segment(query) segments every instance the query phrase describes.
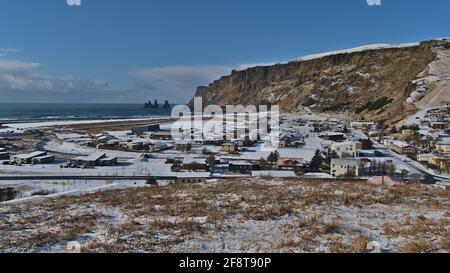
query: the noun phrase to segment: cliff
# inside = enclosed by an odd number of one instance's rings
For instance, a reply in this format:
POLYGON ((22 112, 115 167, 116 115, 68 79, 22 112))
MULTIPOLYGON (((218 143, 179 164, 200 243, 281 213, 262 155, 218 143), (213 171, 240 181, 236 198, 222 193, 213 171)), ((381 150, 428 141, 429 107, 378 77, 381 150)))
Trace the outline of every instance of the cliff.
MULTIPOLYGON (((359 118, 363 117, 369 120, 382 120, 397 121, 409 114, 414 113, 421 101, 438 92, 436 83, 442 80, 442 75, 432 75, 430 71, 433 64, 443 58, 450 58, 448 40, 434 40, 412 45, 398 46, 381 46, 373 48, 344 51, 314 56, 272 66, 256 67, 241 71, 232 71, 231 75, 223 77, 208 86, 199 87, 195 95, 204 98, 204 104, 233 105, 241 104, 245 105, 265 103, 278 104, 284 112, 310 111, 315 112, 344 112, 359 118)), ((444 73, 450 69, 444 65, 439 73, 444 73)))

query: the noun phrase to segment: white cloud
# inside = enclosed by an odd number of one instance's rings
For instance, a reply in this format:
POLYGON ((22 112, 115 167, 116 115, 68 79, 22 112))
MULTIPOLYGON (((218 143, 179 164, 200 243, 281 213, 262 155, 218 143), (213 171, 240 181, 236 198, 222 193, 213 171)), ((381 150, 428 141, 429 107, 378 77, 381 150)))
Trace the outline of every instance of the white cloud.
POLYGON ((19 50, 18 49, 8 48, 0 48, 0 57, 1 57, 15 53, 19 52, 19 50))
MULTIPOLYGON (((34 62, 29 62, 0 58, 0 101, 44 101, 71 102, 137 102, 149 99, 167 99, 172 102, 181 103, 187 102, 194 94, 198 86, 207 85, 223 76, 229 75, 233 69, 238 70, 243 70, 251 67, 263 65, 270 65, 273 63, 255 64, 242 64, 233 66, 219 65, 176 65, 138 70, 130 73, 136 81, 133 88, 121 88, 111 87, 106 81, 95 79, 84 79, 74 76, 57 76, 44 74, 39 71, 42 64, 34 62)), ((11 53, 17 51, 4 49, 0 52, 11 53)))
POLYGON ((81 0, 66 0, 67 4, 70 6, 81 6, 81 0))
POLYGON ((126 100, 128 95, 126 91, 111 88, 106 81, 95 79, 88 79, 88 80, 73 76, 56 76, 43 74, 38 71, 40 64, 36 63, 17 61, 12 61, 0 59, 0 101, 23 101, 27 102, 32 101, 49 101, 72 102, 109 101, 114 101, 114 99, 126 100))

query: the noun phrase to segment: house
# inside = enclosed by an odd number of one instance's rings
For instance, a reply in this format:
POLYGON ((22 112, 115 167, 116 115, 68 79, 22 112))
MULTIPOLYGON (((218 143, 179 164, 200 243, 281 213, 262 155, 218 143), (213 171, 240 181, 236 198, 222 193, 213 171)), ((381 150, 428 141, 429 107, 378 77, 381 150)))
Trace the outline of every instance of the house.
POLYGON ((431 164, 437 167, 440 167, 441 163, 441 161, 446 160, 446 158, 443 158, 445 157, 435 155, 431 160, 431 164))
POLYGON ((406 129, 402 130, 402 135, 406 137, 412 137, 414 135, 414 131, 409 129, 406 129))
POLYGON ((187 171, 196 172, 204 172, 209 170, 209 166, 206 159, 207 158, 201 157, 185 156, 187 157, 178 157, 174 159, 174 162, 171 168, 172 171, 175 172, 187 171))
POLYGON ((211 178, 211 173, 207 172, 194 172, 196 173, 188 172, 185 172, 177 174, 176 182, 181 183, 198 183, 205 182, 207 179, 211 178))
POLYGON ((338 141, 343 141, 345 139, 345 135, 344 133, 340 133, 335 132, 331 133, 324 133, 320 135, 320 139, 321 138, 325 140, 338 141))
POLYGON ((360 161, 357 159, 351 159, 347 158, 345 159, 332 159, 331 162, 331 175, 334 177, 357 176, 359 176, 359 171, 360 161))
POLYGON ((155 152, 164 150, 174 147, 164 142, 154 141, 156 142, 150 142, 144 143, 144 150, 146 150, 150 152, 155 152))
POLYGON ((402 155, 412 155, 416 154, 416 151, 414 147, 403 141, 397 141, 397 140, 391 142, 391 149, 395 152, 402 155))
POLYGON ((32 159, 32 164, 36 165, 43 164, 47 164, 51 163, 55 161, 55 156, 51 155, 46 155, 44 156, 36 157, 32 159))
POLYGON ((105 143, 113 139, 114 139, 114 137, 109 135, 101 135, 103 136, 98 136, 100 137, 96 138, 96 142, 97 144, 104 143, 105 143))
POLYGON ((335 151, 337 155, 341 158, 346 157, 354 157, 356 156, 357 146, 357 142, 351 142, 347 141, 349 142, 336 142, 332 143, 330 147, 331 151, 335 151))
POLYGON ((142 141, 130 141, 126 142, 122 142, 118 145, 123 149, 125 149, 131 151, 140 151, 144 149, 144 142, 142 141))
POLYGON ((82 156, 74 158, 75 159, 70 160, 71 164, 71 165, 81 167, 86 167, 107 166, 112 166, 116 164, 117 164, 117 157, 106 157, 106 154, 102 153, 97 153, 87 156, 82 156))
POLYGON ((222 145, 222 152, 232 154, 238 153, 239 149, 238 151, 238 145, 234 143, 226 143, 222 145))
POLYGON ((259 165, 248 161, 242 161, 244 160, 240 161, 230 161, 228 164, 228 170, 231 172, 244 174, 245 173, 251 173, 252 171, 256 171, 260 170, 260 166, 259 165))
POLYGON ((12 157, 11 162, 12 162, 19 165, 24 164, 32 164, 32 162, 33 158, 40 157, 47 155, 47 153, 42 151, 37 151, 27 154, 22 154, 16 155, 12 157))
POLYGON ((391 136, 385 136, 387 137, 383 137, 381 141, 381 144, 387 147, 391 147, 392 142, 396 141, 395 140, 395 138, 391 136))
POLYGON ((448 123, 444 122, 432 122, 431 125, 432 128, 435 129, 439 129, 444 130, 448 128, 448 123))
POLYGON ((278 162, 277 163, 279 169, 282 170, 291 170, 296 172, 297 173, 302 173, 303 171, 304 166, 305 162, 303 158, 279 158, 278 162))
POLYGON ((132 127, 131 131, 132 133, 133 134, 137 136, 142 136, 147 133, 151 132, 155 132, 160 131, 160 125, 158 124, 154 125, 148 125, 132 127))
POLYGON ((417 157, 417 161, 423 163, 432 164, 433 160, 433 159, 435 156, 436 155, 429 153, 431 154, 418 154, 417 157))
POLYGON ((440 165, 439 166, 440 171, 445 173, 450 174, 450 159, 444 159, 439 161, 440 165))
POLYGON ((192 143, 188 140, 182 140, 177 142, 176 142, 174 146, 175 150, 178 151, 182 152, 186 152, 190 151, 192 147, 192 143))
POLYGON ((359 121, 355 121, 350 123, 350 127, 355 129, 362 130, 370 130, 374 128, 375 128, 376 124, 375 122, 359 121))
POLYGON ((111 149, 109 150, 115 149, 119 146, 120 146, 121 141, 116 139, 113 139, 109 140, 105 143, 101 143, 96 145, 96 148, 99 149, 111 149))
POLYGON ((158 140, 173 140, 172 132, 170 131, 157 131, 159 132, 155 132, 151 135, 151 139, 158 140))

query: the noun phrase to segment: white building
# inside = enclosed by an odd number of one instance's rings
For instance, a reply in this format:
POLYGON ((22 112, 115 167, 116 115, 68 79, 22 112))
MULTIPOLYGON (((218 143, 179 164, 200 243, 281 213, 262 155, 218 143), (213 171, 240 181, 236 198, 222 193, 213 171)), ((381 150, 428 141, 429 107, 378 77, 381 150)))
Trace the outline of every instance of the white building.
POLYGON ((354 157, 356 156, 356 152, 358 148, 358 142, 351 142, 347 141, 349 142, 345 142, 339 143, 341 142, 336 142, 332 143, 330 147, 331 151, 335 151, 340 158, 347 157, 354 157))
POLYGON ((360 164, 359 160, 355 159, 332 159, 331 162, 331 175, 334 177, 356 176, 360 175, 359 174, 359 168, 360 164))

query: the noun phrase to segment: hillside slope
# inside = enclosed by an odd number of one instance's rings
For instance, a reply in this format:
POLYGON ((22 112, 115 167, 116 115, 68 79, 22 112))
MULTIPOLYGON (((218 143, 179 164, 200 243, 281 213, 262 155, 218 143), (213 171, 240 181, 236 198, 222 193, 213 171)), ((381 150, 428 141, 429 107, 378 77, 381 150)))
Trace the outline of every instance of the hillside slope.
POLYGON ((416 111, 418 107, 426 107, 429 103, 440 104, 445 102, 449 92, 447 77, 450 72, 446 61, 450 53, 450 40, 441 39, 401 46, 376 45, 349 50, 308 56, 291 62, 269 66, 252 68, 242 71, 232 71, 231 75, 223 77, 208 86, 199 87, 195 95, 204 98, 204 104, 216 104, 221 105, 234 104, 261 104, 269 102, 280 105, 283 112, 295 112, 306 110, 316 112, 347 112, 357 117, 363 117, 369 120, 387 120, 395 122, 416 111))

